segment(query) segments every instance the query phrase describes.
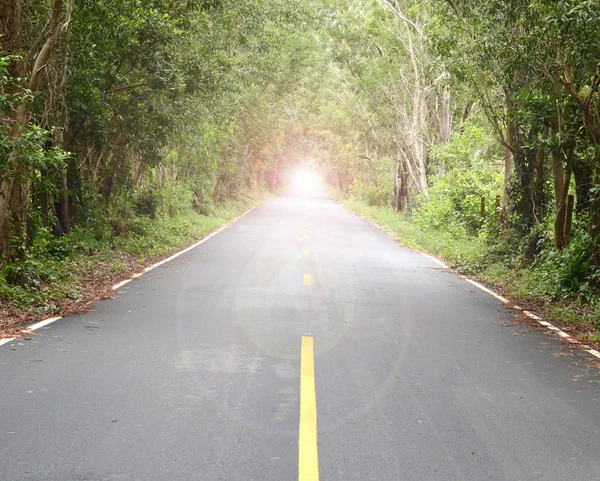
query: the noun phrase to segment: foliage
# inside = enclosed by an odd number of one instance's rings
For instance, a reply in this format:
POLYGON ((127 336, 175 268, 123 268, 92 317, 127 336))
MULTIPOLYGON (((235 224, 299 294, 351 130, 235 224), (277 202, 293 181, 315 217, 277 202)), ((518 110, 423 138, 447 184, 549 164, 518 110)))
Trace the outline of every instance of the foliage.
MULTIPOLYGON (((64 4, 61 13, 66 26, 44 67, 40 87, 30 89, 33 64, 49 32, 49 3, 38 0, 25 2, 22 16, 6 23, 23 27, 0 37, 0 259, 0 295, 20 305, 56 307, 48 300, 76 296, 70 261, 85 271, 90 258, 110 259, 110 252, 145 257, 163 253, 221 222, 223 205, 246 203, 268 189, 278 192, 302 164, 315 170, 357 208, 399 232, 408 245, 444 256, 461 270, 499 282, 513 282, 521 294, 550 302, 568 298, 595 306, 600 262, 600 76, 598 72, 600 7, 595 0, 474 0, 467 2, 436 0, 205 0, 94 0, 75 3, 70 20, 64 4), (564 221, 568 193, 577 197, 571 234, 564 221), (495 212, 497 194, 502 198, 502 212, 495 212), (485 217, 480 216, 481 196, 485 196, 485 217)), ((121 270, 122 258, 112 268, 121 270)))
POLYGON ((502 176, 490 161, 489 154, 492 144, 489 138, 481 128, 468 123, 463 130, 456 133, 447 144, 439 145, 432 149, 434 164, 443 165, 447 170, 444 175, 432 177, 428 196, 414 215, 414 221, 423 228, 445 231, 457 237, 476 236, 483 225, 492 224, 497 215, 494 211, 496 195, 500 195, 502 187, 502 176), (485 211, 487 217, 481 219, 480 210, 482 195, 486 202, 485 211), (486 224, 486 218, 491 221, 486 224))

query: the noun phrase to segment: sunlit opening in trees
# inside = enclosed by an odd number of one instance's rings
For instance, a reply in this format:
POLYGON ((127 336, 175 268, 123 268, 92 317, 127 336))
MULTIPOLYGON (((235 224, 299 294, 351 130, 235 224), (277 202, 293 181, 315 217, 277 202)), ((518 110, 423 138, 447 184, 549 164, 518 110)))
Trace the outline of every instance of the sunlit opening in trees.
POLYGON ((310 195, 318 190, 322 181, 319 175, 314 172, 314 171, 306 169, 300 169, 293 174, 292 181, 292 188, 295 193, 302 195, 310 195))

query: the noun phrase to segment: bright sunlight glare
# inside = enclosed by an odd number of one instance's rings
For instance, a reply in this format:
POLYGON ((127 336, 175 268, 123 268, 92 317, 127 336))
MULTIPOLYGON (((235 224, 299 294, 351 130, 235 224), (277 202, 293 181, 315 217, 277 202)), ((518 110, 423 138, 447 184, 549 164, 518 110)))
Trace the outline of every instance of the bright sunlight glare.
POLYGON ((320 177, 315 173, 311 171, 307 170, 301 170, 295 173, 292 181, 293 189, 296 193, 301 194, 310 194, 315 192, 319 187, 321 183, 320 177))

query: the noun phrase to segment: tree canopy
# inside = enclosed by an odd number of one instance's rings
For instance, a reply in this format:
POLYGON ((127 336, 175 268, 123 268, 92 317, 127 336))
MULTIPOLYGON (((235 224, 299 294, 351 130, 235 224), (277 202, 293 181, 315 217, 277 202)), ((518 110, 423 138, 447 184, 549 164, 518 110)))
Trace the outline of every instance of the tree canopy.
POLYGON ((116 237, 135 229, 135 217, 172 216, 187 208, 208 215, 215 205, 254 195, 259 189, 279 190, 297 165, 309 163, 332 187, 376 205, 384 205, 456 233, 517 240, 505 248, 533 264, 542 252, 563 252, 574 240, 579 247, 578 276, 595 286, 600 262, 600 94, 600 4, 593 0, 316 0, 86 0, 4 0, 0 8, 0 249, 3 267, 22 260, 42 231, 59 238, 76 229, 107 229, 116 237), (490 220, 480 219, 480 196, 501 198, 490 220))

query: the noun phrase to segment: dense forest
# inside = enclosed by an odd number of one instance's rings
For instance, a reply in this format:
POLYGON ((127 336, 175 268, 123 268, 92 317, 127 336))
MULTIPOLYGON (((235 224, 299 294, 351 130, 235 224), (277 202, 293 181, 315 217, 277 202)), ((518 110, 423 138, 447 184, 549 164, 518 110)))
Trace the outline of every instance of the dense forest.
MULTIPOLYGON (((512 294, 553 307, 555 317, 600 326, 600 142, 600 4, 595 0, 152 0, 3 0, 0 6, 0 296, 8 314, 14 307, 39 317, 60 311, 64 299, 82 300, 82 282, 91 275, 105 276, 132 256, 142 259, 170 250, 230 218, 240 208, 281 190, 293 169, 302 163, 319 172, 337 198, 395 231, 403 243, 446 257, 456 269, 506 287, 512 294)), ((594 326, 588 335, 598 337, 594 326)))

